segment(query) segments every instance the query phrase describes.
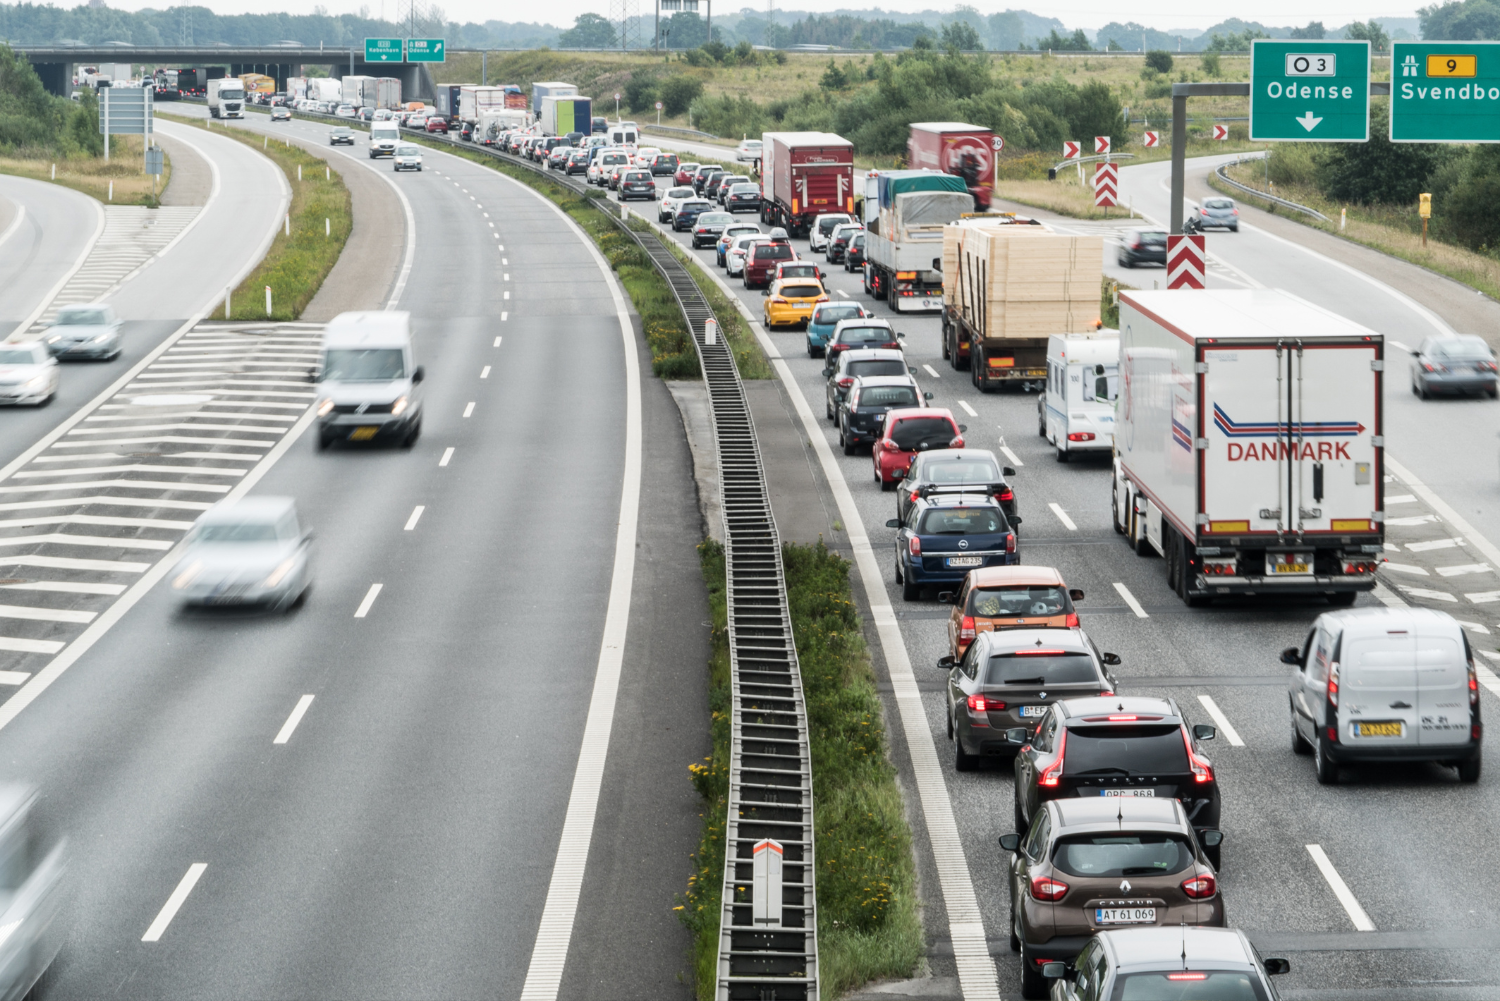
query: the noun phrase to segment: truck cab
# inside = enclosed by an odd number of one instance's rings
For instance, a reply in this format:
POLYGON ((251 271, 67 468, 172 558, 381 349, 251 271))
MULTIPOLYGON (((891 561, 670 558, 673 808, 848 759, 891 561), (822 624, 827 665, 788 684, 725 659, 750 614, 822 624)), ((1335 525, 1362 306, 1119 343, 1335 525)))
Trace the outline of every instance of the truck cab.
POLYGON ((1059 462, 1068 462, 1076 454, 1108 454, 1113 450, 1115 401, 1119 391, 1119 339, 1117 330, 1101 330, 1098 335, 1055 334, 1049 338, 1046 361, 1047 373, 1045 388, 1038 398, 1039 434, 1054 445, 1059 462))

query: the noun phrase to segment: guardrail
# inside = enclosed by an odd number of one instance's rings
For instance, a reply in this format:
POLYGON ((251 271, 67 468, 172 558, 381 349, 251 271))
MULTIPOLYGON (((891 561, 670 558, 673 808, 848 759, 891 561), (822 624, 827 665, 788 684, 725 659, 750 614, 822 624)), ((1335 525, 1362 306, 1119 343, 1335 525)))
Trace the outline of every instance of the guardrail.
POLYGON ((1069 166, 1125 159, 1134 159, 1137 155, 1127 153, 1107 154, 1067 159, 1059 162, 1049 169, 1049 180, 1055 179, 1057 172, 1063 168, 1069 166))
POLYGON ((651 131, 704 139, 720 139, 721 137, 695 129, 678 127, 655 125, 649 124, 640 126, 642 132, 651 131))
POLYGON ((1314 217, 1325 222, 1331 221, 1325 216, 1316 210, 1260 190, 1228 177, 1226 172, 1229 167, 1238 165, 1249 160, 1264 158, 1264 153, 1251 156, 1242 156, 1234 161, 1220 165, 1215 171, 1220 180, 1238 190, 1259 199, 1273 203, 1282 207, 1314 217))

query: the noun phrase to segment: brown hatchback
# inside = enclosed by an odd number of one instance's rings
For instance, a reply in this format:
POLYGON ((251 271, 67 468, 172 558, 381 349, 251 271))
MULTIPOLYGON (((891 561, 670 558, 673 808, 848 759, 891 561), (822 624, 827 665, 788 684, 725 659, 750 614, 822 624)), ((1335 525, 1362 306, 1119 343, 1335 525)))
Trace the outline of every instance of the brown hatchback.
MULTIPOLYGON (((1048 999, 1050 984, 1042 972, 1045 962, 1074 960, 1095 932, 1118 927, 1225 926, 1225 911, 1214 871, 1180 802, 1171 799, 1091 798, 1047 801, 1026 833, 1002 835, 1000 845, 1015 854, 1010 867, 1011 946, 1022 957, 1022 995, 1029 999, 1048 999)), ((1204 837, 1217 843, 1222 836, 1214 830, 1204 837)))

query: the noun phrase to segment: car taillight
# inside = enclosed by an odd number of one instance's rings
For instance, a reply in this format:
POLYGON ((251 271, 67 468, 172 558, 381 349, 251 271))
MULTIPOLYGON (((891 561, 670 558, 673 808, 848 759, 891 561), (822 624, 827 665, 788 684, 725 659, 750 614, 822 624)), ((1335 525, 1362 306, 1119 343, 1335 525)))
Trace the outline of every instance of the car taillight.
POLYGON ((900 349, 902 345, 897 341, 889 341, 891 342, 886 342, 881 345, 881 349, 900 349))
POLYGON ((1069 888, 1067 884, 1049 877, 1034 877, 1031 883, 1030 891, 1033 898, 1043 901, 1058 901, 1068 892, 1069 888))
POLYGON ((1471 706, 1477 706, 1478 702, 1478 685, 1477 674, 1473 663, 1471 660, 1468 665, 1468 675, 1469 701, 1471 706))
POLYGON ((1095 436, 1092 432, 1077 432, 1067 434, 1067 439, 1071 442, 1085 442, 1094 440, 1095 436))
POLYGON ((921 548, 920 538, 914 535, 909 538, 908 545, 909 554, 913 556, 920 556, 922 551, 921 548))
POLYGON ((768 301, 775 304, 786 304, 788 300, 780 296, 771 296, 768 301))
POLYGON ((1064 763, 1064 759, 1067 730, 1063 728, 1059 735, 1058 756, 1056 761, 1042 770, 1039 776, 1038 783, 1041 787, 1055 788, 1059 785, 1064 763))
POLYGON ((895 451, 899 451, 898 447, 892 439, 887 438, 882 440, 881 444, 886 449, 895 451))
POLYGON ((997 500, 1004 502, 1013 500, 1014 498, 1013 491, 1007 489, 995 495, 997 500))
POLYGON ((964 616, 961 621, 959 632, 959 639, 962 641, 971 641, 976 637, 975 619, 971 616, 964 616))
POLYGON ((1233 213, 1233 215, 1238 216, 1239 214, 1238 210, 1234 208, 1233 213))
POLYGON ((1189 760, 1189 764, 1196 784, 1205 784, 1213 781, 1214 777, 1209 762, 1200 756, 1193 750, 1191 738, 1185 726, 1181 730, 1189 760))
POLYGON ((950 440, 948 447, 951 448, 962 448, 966 446, 961 435, 958 435, 950 440))
POLYGON ((1216 881, 1213 876, 1204 874, 1192 877, 1182 882, 1181 886, 1184 893, 1189 897, 1196 900, 1208 899, 1216 894, 1216 881))
POLYGON ((1013 554, 1017 551, 1016 544, 1016 538, 1014 533, 1008 533, 1006 539, 1006 550, 1007 554, 1013 554))
POLYGON ((1065 626, 1071 628, 1079 626, 1079 616, 1075 613, 1068 613, 1065 620, 1065 626))
POLYGON ((968 708, 973 712, 1005 711, 1006 703, 987 696, 983 694, 968 695, 967 702, 968 708))
POLYGON ((1334 707, 1338 707, 1339 689, 1339 666, 1338 662, 1333 662, 1330 666, 1329 678, 1327 684, 1326 695, 1328 703, 1334 707))
POLYGON ((1342 569, 1345 574, 1368 574, 1376 572, 1378 564, 1373 561, 1346 561, 1342 561, 1342 569))
POLYGON ((837 385, 841 388, 846 389, 853 383, 853 377, 842 377, 837 380, 837 385))
POLYGON ((826 294, 825 294, 818 297, 817 302, 824 302, 829 301, 830 297, 826 294))

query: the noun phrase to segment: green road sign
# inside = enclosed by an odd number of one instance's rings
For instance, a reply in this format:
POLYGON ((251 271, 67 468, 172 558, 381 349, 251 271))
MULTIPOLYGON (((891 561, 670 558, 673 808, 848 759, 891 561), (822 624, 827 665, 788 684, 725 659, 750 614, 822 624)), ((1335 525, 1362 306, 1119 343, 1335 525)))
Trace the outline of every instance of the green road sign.
POLYGON ((425 62, 444 62, 445 43, 443 39, 408 39, 406 53, 408 62, 414 63, 425 62))
POLYGON ((1249 137, 1256 141, 1361 142, 1368 140, 1369 82, 1370 49, 1367 40, 1253 40, 1249 137))
POLYGON ((364 61, 368 63, 398 63, 403 62, 403 54, 402 41, 398 39, 374 39, 366 38, 365 43, 364 61))
POLYGON ((1500 142, 1500 42, 1433 42, 1393 42, 1390 138, 1393 142, 1500 142))

